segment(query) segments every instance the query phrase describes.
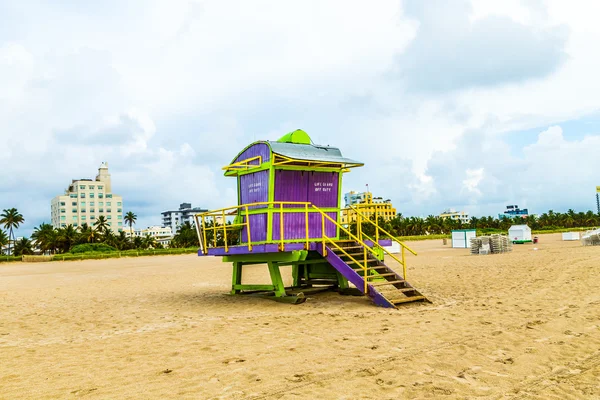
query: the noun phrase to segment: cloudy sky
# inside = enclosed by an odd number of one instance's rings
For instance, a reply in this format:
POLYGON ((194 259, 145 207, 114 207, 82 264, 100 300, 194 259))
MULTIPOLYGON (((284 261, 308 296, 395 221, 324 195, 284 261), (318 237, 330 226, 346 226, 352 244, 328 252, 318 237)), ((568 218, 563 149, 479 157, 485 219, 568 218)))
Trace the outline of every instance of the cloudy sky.
POLYGON ((160 212, 186 202, 211 209, 235 204, 234 179, 223 177, 221 169, 246 145, 255 140, 274 140, 297 127, 309 132, 314 142, 340 147, 344 155, 367 164, 345 176, 344 190, 363 190, 366 183, 375 194, 391 199, 402 214, 425 216, 452 207, 478 216, 500 213, 506 204, 517 204, 534 212, 595 209, 595 186, 600 184, 600 80, 599 23, 600 3, 589 1, 401 1, 397 0, 359 1, 195 1, 107 0, 103 2, 0 0, 0 208, 17 207, 27 221, 19 233, 29 235, 33 227, 50 220, 50 201, 75 178, 94 178, 101 161, 109 161, 114 192, 123 195, 126 209, 138 214, 138 227, 160 223, 160 212))

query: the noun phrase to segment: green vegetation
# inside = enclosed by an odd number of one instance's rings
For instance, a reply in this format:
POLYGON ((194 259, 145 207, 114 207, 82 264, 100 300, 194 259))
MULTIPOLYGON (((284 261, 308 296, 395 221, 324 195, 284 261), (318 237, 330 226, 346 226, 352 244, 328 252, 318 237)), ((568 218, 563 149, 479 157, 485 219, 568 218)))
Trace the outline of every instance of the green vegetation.
MULTIPOLYGON (((444 219, 431 215, 426 218, 414 217, 404 217, 400 214, 388 221, 379 218, 379 226, 396 237, 400 237, 404 240, 419 240, 414 237, 426 239, 449 237, 450 231, 458 229, 476 229, 479 236, 494 233, 506 233, 511 225, 518 224, 526 224, 532 229, 533 233, 546 233, 563 232, 591 227, 600 226, 600 216, 591 211, 577 213, 573 210, 569 210, 565 213, 557 213, 551 210, 538 216, 519 217, 499 219, 490 216, 481 218, 473 217, 466 224, 456 220, 444 219)), ((376 228, 371 224, 365 221, 362 225, 363 233, 373 237, 376 228)), ((356 233, 356 225, 352 225, 351 232, 356 233)))
POLYGON ((79 253, 102 252, 113 252, 117 251, 117 249, 104 243, 91 243, 87 244, 82 244, 76 245, 71 248, 70 253, 76 254, 79 253))

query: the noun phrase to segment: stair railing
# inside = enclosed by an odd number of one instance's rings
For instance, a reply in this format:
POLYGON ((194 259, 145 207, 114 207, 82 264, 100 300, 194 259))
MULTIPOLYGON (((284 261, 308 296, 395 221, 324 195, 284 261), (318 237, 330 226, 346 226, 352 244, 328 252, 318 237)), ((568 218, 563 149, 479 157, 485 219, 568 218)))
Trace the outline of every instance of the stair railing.
POLYGON ((348 207, 352 209, 357 213, 357 232, 359 232, 361 237, 366 237, 370 241, 374 243, 374 245, 381 249, 388 255, 402 265, 403 271, 403 279, 406 280, 406 262, 405 249, 407 250, 416 256, 416 252, 382 228, 379 225, 377 215, 374 222, 363 214, 356 208, 351 205, 348 207), (396 257, 387 249, 379 244, 380 232, 384 234, 387 237, 399 244, 401 248, 401 260, 396 257), (362 220, 364 220, 375 226, 375 239, 371 238, 362 231, 362 220))
POLYGON ((345 255, 351 258, 353 262, 360 266, 363 271, 364 289, 364 293, 367 294, 368 287, 367 282, 368 265, 367 260, 368 252, 372 253, 377 258, 377 253, 360 238, 352 233, 347 229, 343 227, 340 223, 329 216, 324 212, 314 205, 311 206, 320 213, 322 217, 322 237, 323 255, 326 256, 327 252, 325 245, 326 241, 333 244, 338 249, 345 253, 345 255), (326 235, 325 226, 325 220, 329 220, 331 222, 338 228, 363 247, 363 260, 364 264, 362 264, 352 257, 342 248, 329 237, 326 235))

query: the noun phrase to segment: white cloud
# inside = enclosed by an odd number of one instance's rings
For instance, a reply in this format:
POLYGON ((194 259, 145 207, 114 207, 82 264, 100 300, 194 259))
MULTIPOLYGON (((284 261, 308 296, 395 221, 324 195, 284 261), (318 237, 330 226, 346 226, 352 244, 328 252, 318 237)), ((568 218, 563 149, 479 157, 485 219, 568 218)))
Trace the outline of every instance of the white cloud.
POLYGON ((18 206, 26 216, 28 229, 48 218, 48 202, 74 178, 94 176, 100 161, 109 161, 115 189, 138 214, 142 225, 159 222, 161 211, 188 200, 198 206, 219 207, 235 203, 235 180, 223 178, 221 168, 252 140, 275 139, 294 129, 303 128, 318 142, 340 147, 345 155, 367 163, 345 177, 344 188, 361 190, 367 182, 377 194, 393 200, 405 215, 434 213, 450 206, 469 206, 473 212, 490 212, 506 201, 532 204, 541 207, 584 204, 584 189, 593 179, 581 172, 569 180, 557 166, 562 160, 589 168, 594 159, 589 149, 597 145, 599 126, 588 137, 572 139, 563 121, 597 111, 599 55, 594 50, 600 34, 592 1, 568 8, 563 2, 533 3, 523 1, 452 3, 446 8, 435 2, 417 14, 406 1, 384 0, 369 4, 357 1, 255 2, 232 1, 213 2, 141 0, 46 4, 26 0, 1 6, 0 41, 0 208, 18 206), (553 127, 515 156, 514 136, 502 136, 512 130, 535 129, 539 132, 552 125, 565 126, 565 132, 553 127), (556 185, 545 172, 550 171, 567 180, 564 192, 578 197, 550 195, 556 185), (427 64, 428 60, 436 64, 398 77, 398 69, 427 64), (413 90, 416 85, 433 84, 437 92, 413 90), (533 44, 546 49, 540 53, 530 51, 533 44), (483 42, 495 44, 491 50, 483 42))

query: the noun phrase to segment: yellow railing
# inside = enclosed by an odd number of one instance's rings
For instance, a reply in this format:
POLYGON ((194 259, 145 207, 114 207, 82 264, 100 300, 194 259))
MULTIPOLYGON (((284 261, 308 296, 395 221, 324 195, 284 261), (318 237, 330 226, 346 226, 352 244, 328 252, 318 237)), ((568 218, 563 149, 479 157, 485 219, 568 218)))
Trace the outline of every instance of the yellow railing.
POLYGON ((229 207, 194 215, 196 225, 203 253, 208 255, 208 246, 218 247, 218 241, 222 237, 225 253, 229 252, 229 245, 227 241, 227 230, 238 230, 242 232, 245 228, 247 235, 247 250, 252 251, 253 244, 251 236, 251 215, 257 215, 250 210, 259 210, 263 213, 279 214, 279 239, 272 242, 278 242, 279 251, 283 251, 286 243, 284 225, 285 214, 303 212, 297 210, 304 209, 305 237, 293 241, 305 243, 305 249, 309 248, 309 241, 321 241, 323 256, 327 255, 327 245, 331 245, 340 251, 363 270, 364 292, 367 293, 368 287, 367 281, 368 273, 368 254, 379 255, 373 248, 365 243, 365 238, 402 265, 404 279, 406 279, 405 249, 416 255, 414 251, 378 226, 378 222, 373 222, 357 211, 360 221, 363 218, 376 227, 376 236, 375 240, 362 232, 362 223, 358 223, 356 235, 322 210, 309 202, 259 202, 229 207), (326 234, 326 221, 335 225, 337 231, 344 232, 349 238, 361 245, 363 249, 362 262, 351 255, 332 238, 326 234), (400 260, 378 243, 380 230, 384 234, 400 244, 402 252, 400 260), (321 215, 321 237, 310 237, 309 230, 309 217, 310 213, 317 213, 321 215), (234 222, 227 225, 226 217, 235 215, 237 220, 242 218, 243 222, 234 222), (213 232, 211 244, 207 238, 207 232, 213 232), (207 221, 212 220, 213 225, 209 226, 207 221), (295 206, 290 208, 285 206, 295 206), (265 208, 256 208, 262 206, 265 208))
POLYGON ((416 256, 417 254, 414 250, 407 246, 387 231, 379 226, 379 222, 377 216, 374 221, 373 221, 362 213, 356 208, 351 205, 348 207, 355 211, 357 216, 357 231, 361 237, 365 237, 369 240, 374 243, 374 245, 381 249, 388 255, 400 264, 402 265, 404 278, 406 281, 406 272, 405 249, 407 250, 416 256), (379 244, 380 232, 388 238, 400 245, 401 251, 401 260, 400 260, 384 247, 379 244), (375 226, 375 238, 373 239, 362 232, 362 224, 363 220, 375 226))

